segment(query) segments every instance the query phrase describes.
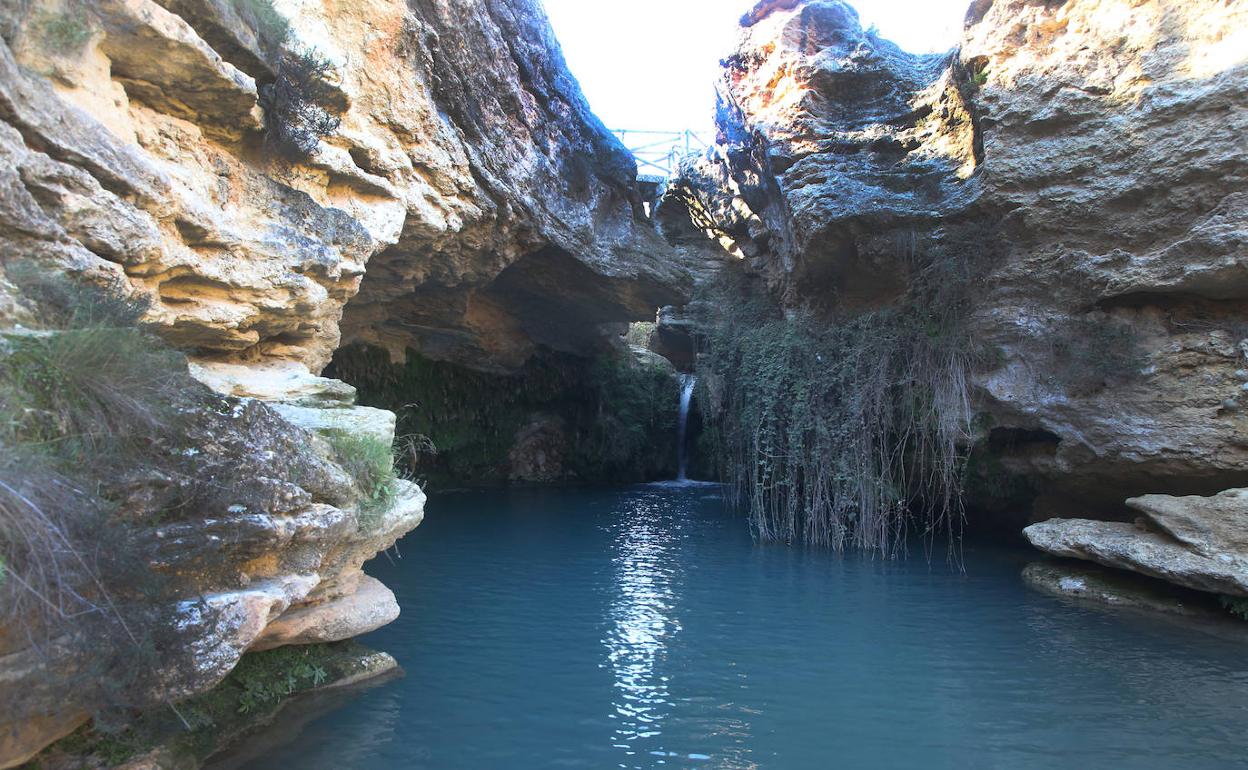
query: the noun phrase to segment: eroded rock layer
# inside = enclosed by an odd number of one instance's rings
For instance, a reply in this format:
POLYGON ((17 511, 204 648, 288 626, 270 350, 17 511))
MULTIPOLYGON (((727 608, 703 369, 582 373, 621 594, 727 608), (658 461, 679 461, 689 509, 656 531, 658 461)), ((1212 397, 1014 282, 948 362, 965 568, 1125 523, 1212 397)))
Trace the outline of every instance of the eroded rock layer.
POLYGON ((1227 597, 1248 597, 1248 543, 1244 535, 1244 525, 1248 520, 1248 489, 1233 489, 1209 497, 1189 496, 1148 495, 1128 500, 1127 504, 1142 515, 1133 523, 1067 519, 1053 519, 1029 526, 1024 531, 1027 538, 1039 549, 1055 556, 1077 559, 1161 579, 1174 584, 1227 597))

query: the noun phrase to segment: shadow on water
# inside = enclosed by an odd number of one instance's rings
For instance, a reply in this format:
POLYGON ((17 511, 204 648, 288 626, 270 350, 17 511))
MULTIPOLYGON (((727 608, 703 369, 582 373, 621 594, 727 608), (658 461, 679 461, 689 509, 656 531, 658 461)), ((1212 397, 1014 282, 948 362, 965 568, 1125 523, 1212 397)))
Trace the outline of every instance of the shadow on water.
MULTIPOLYGON (((402 670, 395 670, 372 679, 349 686, 333 687, 296 696, 284 704, 277 712, 262 720, 211 757, 205 766, 205 770, 239 770, 243 768, 260 766, 266 757, 298 744, 310 726, 377 689, 402 679, 402 670)), ((400 715, 397 708, 387 709, 375 703, 370 710, 377 716, 365 730, 352 735, 352 750, 367 750, 369 743, 378 745, 391 742, 400 728, 400 715)))

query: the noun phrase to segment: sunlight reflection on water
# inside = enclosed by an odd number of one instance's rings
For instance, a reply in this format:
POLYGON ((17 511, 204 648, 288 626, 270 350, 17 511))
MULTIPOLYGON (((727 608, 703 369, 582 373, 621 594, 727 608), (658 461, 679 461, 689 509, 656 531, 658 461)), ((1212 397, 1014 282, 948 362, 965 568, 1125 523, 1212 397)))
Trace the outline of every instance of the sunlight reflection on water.
POLYGON ((671 639, 682 630, 675 609, 673 585, 679 566, 671 547, 679 536, 654 503, 647 503, 622 510, 613 532, 614 597, 608 608, 609 628, 603 642, 607 649, 606 665, 613 670, 616 694, 612 719, 616 721, 612 744, 631 756, 644 749, 637 744, 661 737, 663 722, 670 714, 670 696, 667 677, 657 674, 657 664, 666 654, 671 639))

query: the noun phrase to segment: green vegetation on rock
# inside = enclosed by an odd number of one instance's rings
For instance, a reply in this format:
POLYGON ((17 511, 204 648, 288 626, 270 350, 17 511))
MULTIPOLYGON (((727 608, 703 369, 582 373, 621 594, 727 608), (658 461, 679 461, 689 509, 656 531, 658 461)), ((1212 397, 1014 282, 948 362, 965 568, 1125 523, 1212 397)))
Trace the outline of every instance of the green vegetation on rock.
POLYGON ((1244 620, 1248 620, 1248 598, 1223 596, 1219 598, 1222 606, 1232 614, 1244 620))
POLYGON ((366 529, 376 524, 380 518, 393 504, 395 497, 397 475, 395 471, 393 448, 375 437, 342 430, 332 430, 323 435, 331 445, 339 463, 355 482, 361 494, 359 515, 362 528, 366 529))
POLYGON ((70 56, 79 53, 90 39, 93 32, 87 10, 71 3, 68 7, 57 12, 43 12, 37 16, 33 26, 46 49, 62 56, 70 56))
POLYGON ((277 50, 286 44, 292 34, 288 18, 274 7, 272 0, 229 0, 236 12, 253 27, 263 47, 269 50, 277 50))
POLYGON ((726 477, 749 512, 755 534, 761 539, 873 550, 889 555, 897 553, 916 519, 926 537, 947 533, 952 548, 962 519, 962 485, 971 431, 967 382, 975 351, 963 324, 969 280, 965 262, 954 260, 920 266, 909 294, 899 302, 859 314, 782 313, 765 301, 766 292, 740 278, 727 278, 704 306, 712 309, 703 322, 707 337, 700 365, 704 401, 726 477))
POLYGON ((56 658, 23 682, 30 695, 10 708, 52 710, 71 688, 82 707, 104 713, 148 706, 159 676, 192 662, 172 657, 196 654, 187 637, 195 633, 177 609, 182 598, 200 594, 226 562, 223 552, 211 547, 189 552, 170 547, 154 529, 232 510, 269 510, 277 487, 323 475, 324 459, 310 450, 306 437, 261 404, 217 396, 190 376, 185 358, 139 323, 145 309, 114 287, 99 287, 12 265, 5 272, 31 306, 37 328, 9 330, 0 335, 0 556, 6 568, 0 587, 0 611, 11 641, 25 640, 21 647, 56 658))
POLYGON ((331 110, 336 92, 328 81, 333 68, 330 62, 312 51, 284 51, 279 57, 275 66, 276 74, 274 81, 261 87, 259 101, 265 112, 266 124, 264 147, 271 156, 288 161, 297 161, 315 155, 321 140, 335 133, 342 122, 331 110))
POLYGON ((117 697, 142 675, 155 649, 168 640, 155 638, 157 607, 145 599, 160 593, 167 579, 147 568, 150 546, 131 536, 124 520, 145 515, 137 506, 127 506, 126 480, 137 472, 161 475, 171 482, 168 511, 197 492, 192 485, 180 485, 182 459, 173 447, 185 425, 184 411, 194 397, 184 359, 135 323, 144 310, 115 292, 50 278, 14 265, 7 274, 33 302, 40 330, 13 330, 0 337, 0 553, 7 579, 0 583, 0 617, 38 644, 74 631, 76 639, 92 639, 91 663, 73 675, 108 698, 117 697))
POLYGON ((284 648, 244 655, 231 673, 214 689, 172 706, 145 711, 127 722, 124 728, 111 730, 88 724, 45 750, 40 756, 25 765, 23 770, 57 770, 61 768, 118 765, 160 747, 175 759, 199 762, 282 706, 292 696, 346 679, 369 674, 385 657, 351 641, 284 648))

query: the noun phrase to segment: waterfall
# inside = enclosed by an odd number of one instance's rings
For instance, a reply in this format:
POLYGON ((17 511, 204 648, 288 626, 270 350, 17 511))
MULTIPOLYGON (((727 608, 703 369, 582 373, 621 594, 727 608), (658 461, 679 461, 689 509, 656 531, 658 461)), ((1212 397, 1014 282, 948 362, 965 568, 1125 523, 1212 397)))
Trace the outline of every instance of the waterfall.
POLYGON ((686 443, 688 417, 693 391, 696 384, 696 376, 689 374, 681 374, 680 379, 681 390, 680 394, 679 417, 677 436, 678 466, 678 474, 677 481, 687 481, 687 465, 688 461, 686 443))

